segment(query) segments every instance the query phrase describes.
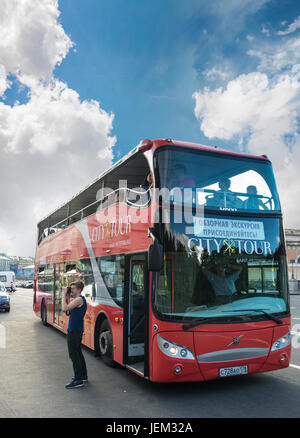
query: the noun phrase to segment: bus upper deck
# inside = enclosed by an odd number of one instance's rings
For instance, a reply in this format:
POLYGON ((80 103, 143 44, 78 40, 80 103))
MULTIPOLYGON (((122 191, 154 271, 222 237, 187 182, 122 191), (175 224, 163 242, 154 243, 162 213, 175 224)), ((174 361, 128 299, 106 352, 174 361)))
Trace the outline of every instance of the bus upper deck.
POLYGON ((185 202, 190 203, 191 199, 198 205, 203 205, 208 209, 218 207, 225 209, 255 209, 269 211, 279 211, 280 207, 270 162, 265 155, 255 157, 251 155, 238 153, 218 148, 176 141, 159 139, 159 140, 144 140, 125 156, 86 187, 38 223, 38 245, 50 235, 67 228, 68 226, 96 213, 99 208, 104 208, 115 202, 126 203, 129 207, 142 208, 148 207, 150 195, 141 196, 140 188, 149 172, 153 174, 153 187, 157 189, 168 189, 169 202, 175 201, 178 205, 178 200, 184 193, 180 194, 179 189, 193 189, 193 195, 186 196, 185 202), (183 185, 180 185, 180 176, 188 172, 189 178, 182 177, 183 185), (177 191, 173 191, 176 184, 177 191))

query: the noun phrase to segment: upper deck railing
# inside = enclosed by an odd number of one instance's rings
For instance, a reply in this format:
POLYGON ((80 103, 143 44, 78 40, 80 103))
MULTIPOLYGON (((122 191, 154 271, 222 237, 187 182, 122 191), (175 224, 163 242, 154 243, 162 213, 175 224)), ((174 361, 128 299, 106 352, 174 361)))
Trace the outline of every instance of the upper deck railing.
POLYGON ((103 197, 78 210, 74 213, 67 216, 62 220, 44 229, 38 239, 38 245, 48 236, 57 232, 65 229, 69 226, 83 219, 96 213, 98 209, 102 210, 114 204, 118 204, 122 203, 133 208, 147 208, 151 201, 152 189, 145 190, 141 186, 140 190, 125 188, 119 188, 108 193, 103 197))

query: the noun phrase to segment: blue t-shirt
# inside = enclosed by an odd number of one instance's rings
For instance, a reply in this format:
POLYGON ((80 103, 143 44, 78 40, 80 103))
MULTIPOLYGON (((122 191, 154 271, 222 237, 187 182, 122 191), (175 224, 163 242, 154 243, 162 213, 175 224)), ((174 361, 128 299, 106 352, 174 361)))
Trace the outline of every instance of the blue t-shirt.
POLYGON ((68 327, 68 333, 71 332, 78 332, 83 333, 84 331, 84 318, 87 308, 86 300, 84 296, 80 296, 83 300, 83 304, 81 307, 77 307, 70 311, 70 315, 68 327))

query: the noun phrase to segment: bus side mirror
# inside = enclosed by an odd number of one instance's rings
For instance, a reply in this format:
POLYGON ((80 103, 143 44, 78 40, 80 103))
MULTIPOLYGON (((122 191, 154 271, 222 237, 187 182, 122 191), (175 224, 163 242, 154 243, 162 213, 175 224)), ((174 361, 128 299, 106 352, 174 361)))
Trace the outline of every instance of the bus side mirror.
POLYGON ((157 272, 161 270, 162 269, 163 261, 163 247, 161 243, 159 243, 158 239, 155 237, 153 241, 153 244, 151 244, 148 250, 148 267, 149 271, 153 271, 157 272))

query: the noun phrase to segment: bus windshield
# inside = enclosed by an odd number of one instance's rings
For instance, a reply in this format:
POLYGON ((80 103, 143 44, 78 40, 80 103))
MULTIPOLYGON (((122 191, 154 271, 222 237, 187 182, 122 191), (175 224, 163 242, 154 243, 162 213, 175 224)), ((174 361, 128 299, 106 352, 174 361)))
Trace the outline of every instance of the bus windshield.
POLYGON ((272 212, 280 210, 280 206, 271 164, 268 160, 263 160, 226 155, 215 153, 171 146, 159 150, 157 162, 159 181, 159 187, 168 189, 170 193, 170 199, 176 203, 190 203, 192 200, 206 209, 220 210, 243 211, 247 210, 256 211, 272 212))
POLYGON ((158 152, 157 165, 157 173, 160 189, 166 187, 169 192, 176 189, 178 197, 170 197, 171 202, 162 216, 164 257, 163 269, 156 276, 155 292, 153 306, 160 318, 176 321, 192 321, 196 318, 205 318, 239 320, 244 321, 255 318, 265 318, 267 314, 283 314, 289 311, 285 251, 279 202, 271 164, 267 161, 178 148, 170 146, 162 149, 158 152), (199 204, 204 208, 197 209, 184 207, 191 202, 199 204), (185 193, 180 199, 180 191, 192 190, 192 196, 186 198, 185 193))
POLYGON ((154 302, 154 308, 163 319, 174 320, 185 320, 205 317, 220 318, 253 317, 258 318, 257 310, 261 309, 268 313, 283 313, 288 311, 288 300, 286 266, 283 246, 280 237, 280 218, 258 218, 258 220, 233 217, 218 217, 206 214, 204 218, 196 218, 194 227, 189 226, 185 223, 174 223, 172 210, 170 224, 164 223, 164 246, 165 250, 163 268, 157 275, 154 302), (245 231, 237 231, 241 234, 234 237, 220 237, 224 233, 238 225, 242 226, 246 229, 257 229, 251 238, 241 233, 249 233, 245 231), (204 223, 199 227, 199 221, 204 223))

